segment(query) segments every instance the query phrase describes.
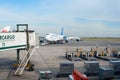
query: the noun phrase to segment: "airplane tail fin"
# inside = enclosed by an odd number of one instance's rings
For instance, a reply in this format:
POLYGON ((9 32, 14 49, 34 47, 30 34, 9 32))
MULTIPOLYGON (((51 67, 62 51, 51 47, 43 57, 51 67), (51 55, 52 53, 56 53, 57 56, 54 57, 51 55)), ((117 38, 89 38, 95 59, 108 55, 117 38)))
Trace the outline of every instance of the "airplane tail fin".
POLYGON ((63 33, 64 29, 63 27, 62 27, 61 31, 61 35, 65 34, 63 33))
POLYGON ((8 27, 3 28, 0 32, 9 32, 11 27, 10 26, 6 26, 8 27))

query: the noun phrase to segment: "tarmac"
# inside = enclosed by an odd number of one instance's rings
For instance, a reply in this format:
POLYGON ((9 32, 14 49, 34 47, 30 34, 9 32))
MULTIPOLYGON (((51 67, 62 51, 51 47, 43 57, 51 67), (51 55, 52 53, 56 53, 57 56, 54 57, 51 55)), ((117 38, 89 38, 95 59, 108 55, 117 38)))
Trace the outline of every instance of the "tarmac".
MULTIPOLYGON (((0 53, 0 80, 38 80, 39 78, 39 71, 45 70, 49 70, 52 71, 53 75, 53 79, 51 80, 68 80, 68 77, 62 77, 56 78, 55 76, 57 72, 58 74, 59 70, 59 63, 64 62, 73 62, 75 67, 75 69, 79 70, 82 74, 85 70, 84 65, 84 61, 86 60, 78 61, 70 61, 65 58, 65 49, 68 48, 72 49, 75 48, 80 48, 80 47, 90 50, 92 48, 96 47, 96 45, 101 46, 99 47, 104 47, 108 45, 109 45, 116 48, 120 48, 120 42, 110 42, 100 41, 96 42, 90 41, 82 41, 78 42, 72 42, 65 44, 56 44, 41 46, 40 44, 39 48, 36 48, 36 49, 30 60, 35 66, 34 65, 35 70, 30 72, 25 70, 24 71, 22 75, 21 76, 17 76, 13 75, 14 69, 13 71, 12 63, 13 65, 16 61, 16 55, 17 57, 16 52, 18 51, 14 50, 2 51, 0 53)), ((101 66, 109 65, 109 61, 101 60, 99 60, 100 67, 101 66)), ((93 77, 89 77, 89 80, 98 80, 98 77, 96 76, 91 76, 93 77)), ((21 56, 25 55, 24 54, 21 50, 21 56)), ((120 79, 120 76, 117 77, 120 79)))

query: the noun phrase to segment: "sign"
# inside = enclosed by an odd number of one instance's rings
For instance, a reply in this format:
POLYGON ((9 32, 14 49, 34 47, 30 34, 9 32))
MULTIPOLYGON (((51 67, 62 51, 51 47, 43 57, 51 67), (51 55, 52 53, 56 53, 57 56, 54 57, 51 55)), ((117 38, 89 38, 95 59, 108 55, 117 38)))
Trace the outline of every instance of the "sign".
POLYGON ((26 46, 26 33, 24 32, 11 32, 9 33, 0 33, 0 51, 8 50, 15 49, 25 48, 26 46))

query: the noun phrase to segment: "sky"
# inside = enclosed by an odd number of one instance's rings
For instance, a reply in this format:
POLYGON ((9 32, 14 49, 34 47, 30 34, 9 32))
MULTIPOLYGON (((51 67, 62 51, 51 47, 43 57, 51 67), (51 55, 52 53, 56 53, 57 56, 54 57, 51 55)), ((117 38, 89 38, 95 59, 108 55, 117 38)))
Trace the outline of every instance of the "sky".
MULTIPOLYGON (((48 33, 51 33, 60 34, 61 29, 63 26, 64 30, 64 35, 69 36, 89 37, 120 37, 120 0, 0 0, 0 29, 1 29, 7 26, 11 26, 12 27, 11 30, 14 29, 16 29, 16 24, 27 24, 29 25, 29 29, 32 29, 36 31, 40 36, 44 36, 48 33)), ((22 29, 24 28, 22 27, 21 27, 22 29)))

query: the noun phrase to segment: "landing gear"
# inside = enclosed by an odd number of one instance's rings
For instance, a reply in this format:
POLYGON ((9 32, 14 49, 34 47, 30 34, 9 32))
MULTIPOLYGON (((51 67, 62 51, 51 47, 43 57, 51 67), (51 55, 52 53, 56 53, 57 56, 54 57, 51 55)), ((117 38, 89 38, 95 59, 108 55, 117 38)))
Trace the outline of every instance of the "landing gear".
POLYGON ((61 41, 51 41, 53 42, 49 42, 49 44, 63 44, 63 42, 61 41))
POLYGON ((66 43, 68 43, 68 40, 65 40, 66 43))

